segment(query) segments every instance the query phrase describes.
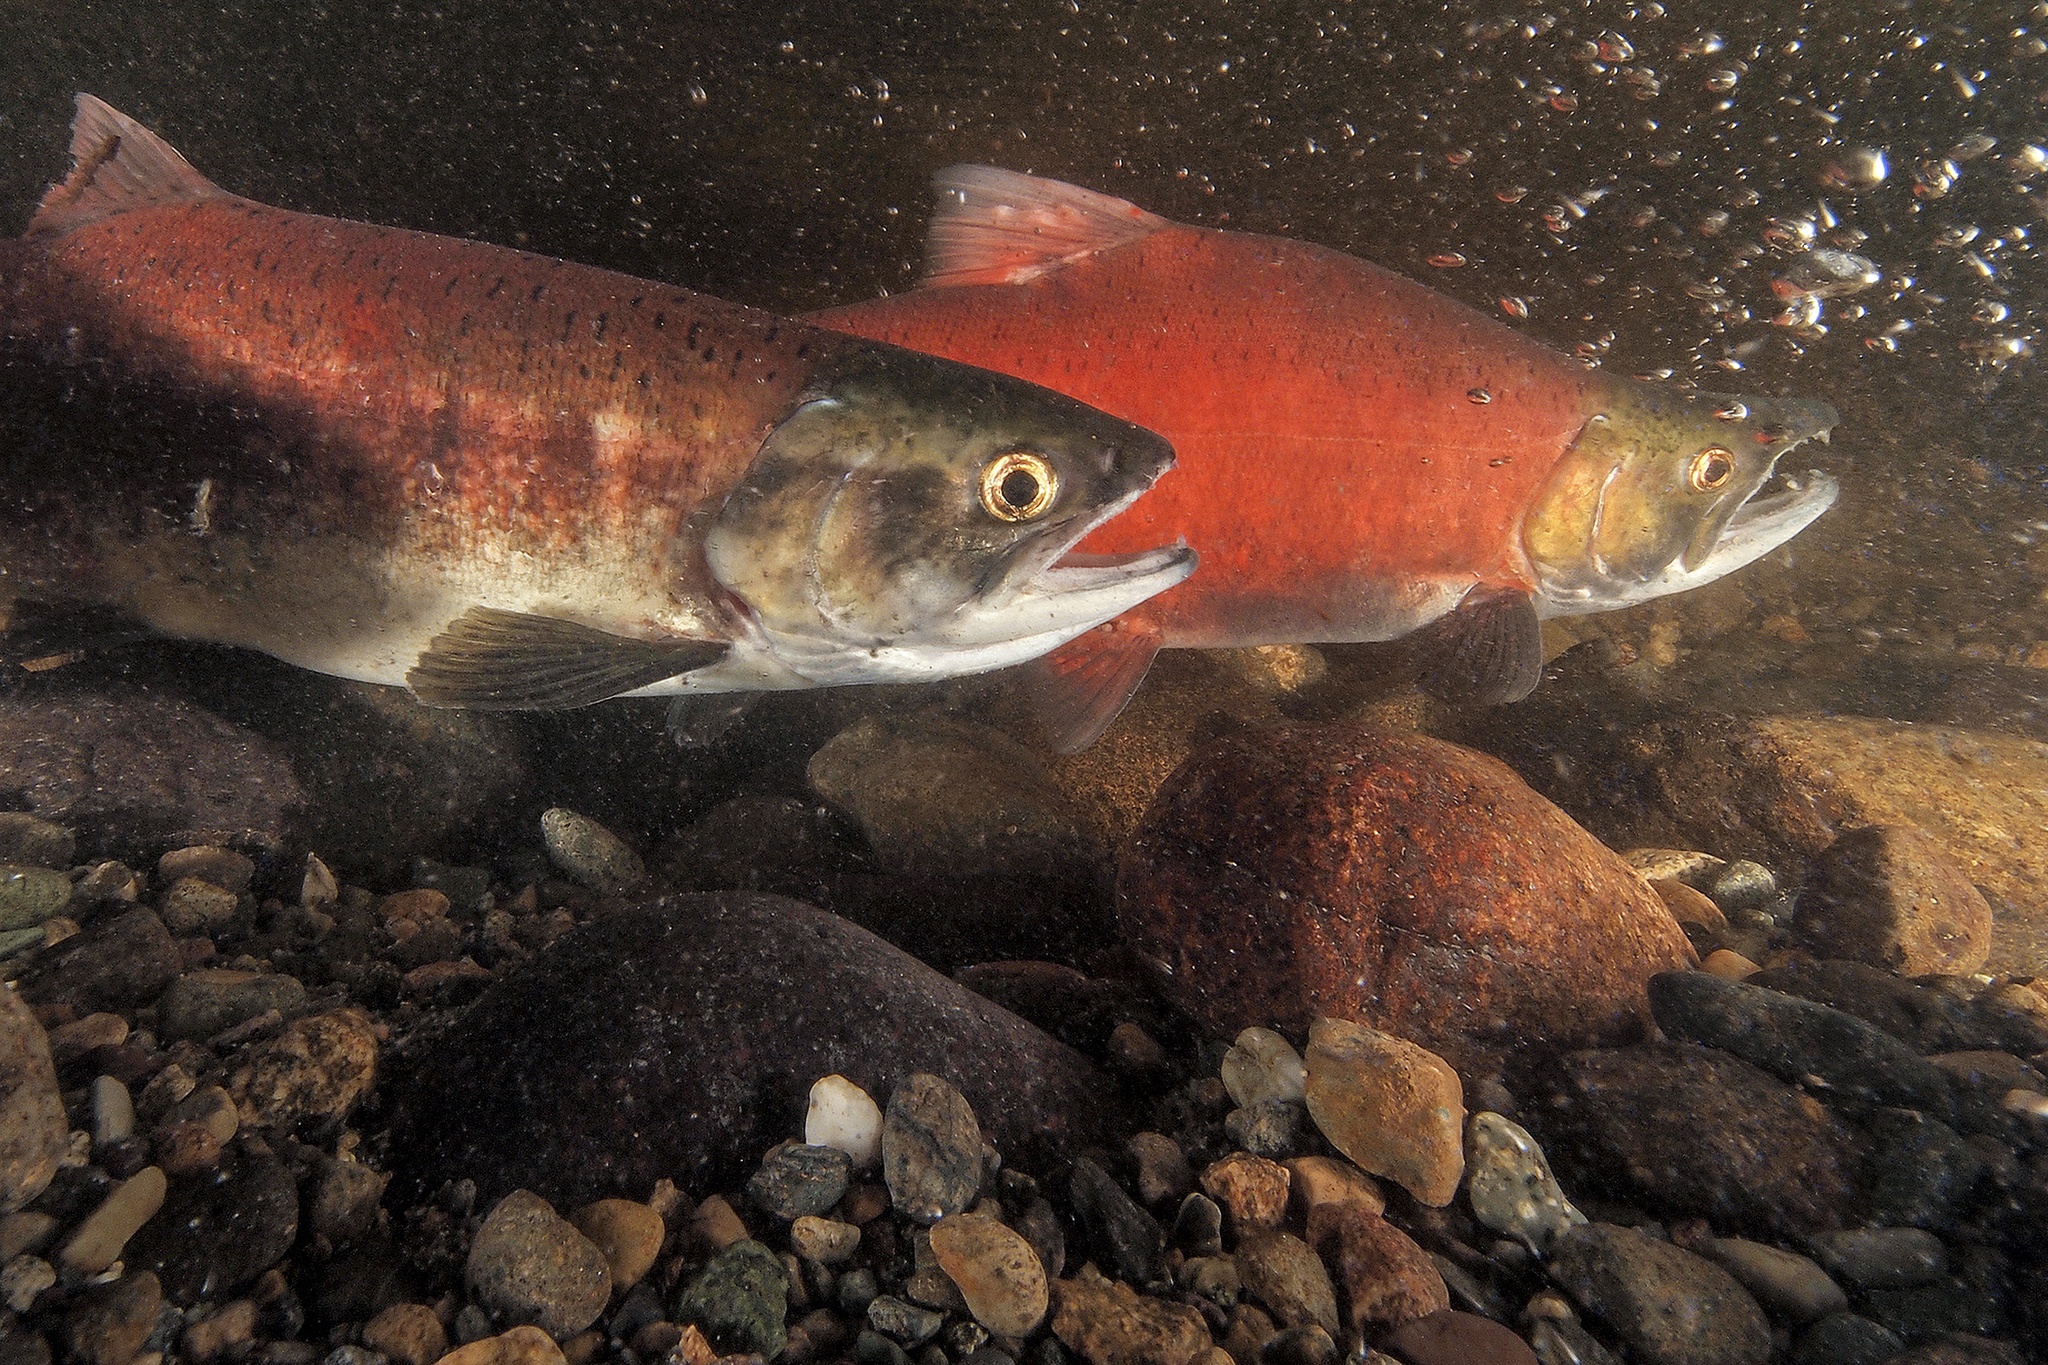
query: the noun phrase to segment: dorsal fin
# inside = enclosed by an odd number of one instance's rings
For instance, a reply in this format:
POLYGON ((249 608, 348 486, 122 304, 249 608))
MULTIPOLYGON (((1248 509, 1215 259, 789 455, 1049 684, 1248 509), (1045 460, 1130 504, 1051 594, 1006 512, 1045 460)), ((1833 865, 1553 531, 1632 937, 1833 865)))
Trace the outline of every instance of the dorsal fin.
POLYGON ((77 93, 70 147, 72 166, 67 178, 47 191, 28 227, 30 233, 62 233, 131 209, 225 197, 226 193, 198 172, 181 155, 159 137, 93 95, 77 93))
POLYGON ((1118 198, 1057 181, 980 165, 959 165, 940 170, 933 179, 940 202, 929 230, 923 286, 1024 283, 1087 256, 1131 242, 1170 225, 1169 221, 1118 198))

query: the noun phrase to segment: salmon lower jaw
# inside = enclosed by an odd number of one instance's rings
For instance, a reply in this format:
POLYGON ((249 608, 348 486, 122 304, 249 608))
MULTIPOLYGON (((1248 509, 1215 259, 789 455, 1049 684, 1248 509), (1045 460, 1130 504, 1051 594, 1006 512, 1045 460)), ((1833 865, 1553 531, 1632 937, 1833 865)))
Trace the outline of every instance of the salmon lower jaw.
POLYGON ((1780 478, 1790 486, 1783 493, 1753 497, 1733 517, 1707 557, 1692 570, 1675 561, 1655 576, 1637 582, 1609 577, 1590 584, 1566 586, 1546 583, 1535 599, 1539 615, 1548 618, 1616 610, 1699 587, 1748 565, 1792 539, 1831 507, 1839 494, 1838 480, 1814 470, 1796 484, 1789 475, 1780 478))
POLYGON ((1193 551, 1172 546, 1085 568, 1045 567, 1030 575, 1013 591, 991 593, 913 635, 888 640, 862 641, 845 637, 767 632, 716 666, 645 689, 640 695, 769 688, 927 682, 962 674, 1010 667, 1048 652, 1186 579, 1196 566, 1193 551))

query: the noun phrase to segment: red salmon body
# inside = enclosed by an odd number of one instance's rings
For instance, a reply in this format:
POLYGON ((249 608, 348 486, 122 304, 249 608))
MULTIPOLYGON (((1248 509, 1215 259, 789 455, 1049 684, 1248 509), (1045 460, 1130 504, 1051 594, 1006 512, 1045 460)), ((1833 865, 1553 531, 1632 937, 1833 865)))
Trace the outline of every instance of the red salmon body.
POLYGON ((1704 524, 1723 531, 1784 448, 1833 424, 1825 404, 1793 404, 1774 417, 1698 395, 1682 395, 1594 371, 1467 306, 1366 261, 1306 243, 1174 224, 1107 195, 988 168, 943 171, 926 281, 906 294, 812 314, 811 321, 1031 379, 1158 431, 1176 444, 1178 467, 1144 502, 1093 533, 1079 549, 1108 552, 1180 537, 1200 556, 1194 576, 1044 662, 1078 694, 1058 703, 1069 744, 1111 717, 1123 699, 1100 690, 1134 685, 1154 647, 1390 640, 1457 613, 1442 633, 1467 674, 1449 690, 1480 701, 1513 698, 1533 687, 1539 662, 1538 616, 1621 605, 1700 582, 1704 558, 1673 568, 1704 524))
POLYGON ((408 687, 434 704, 506 708, 575 706, 613 696, 926 680, 1029 660, 1187 575, 1192 556, 1174 548, 1083 568, 1057 564, 1078 539, 1140 495, 1172 459, 1159 437, 1028 383, 762 313, 671 286, 490 245, 288 211, 222 191, 144 127, 81 95, 69 178, 49 191, 24 236, 0 242, 0 596, 58 597, 114 609, 165 634, 252 647, 318 672, 408 687))

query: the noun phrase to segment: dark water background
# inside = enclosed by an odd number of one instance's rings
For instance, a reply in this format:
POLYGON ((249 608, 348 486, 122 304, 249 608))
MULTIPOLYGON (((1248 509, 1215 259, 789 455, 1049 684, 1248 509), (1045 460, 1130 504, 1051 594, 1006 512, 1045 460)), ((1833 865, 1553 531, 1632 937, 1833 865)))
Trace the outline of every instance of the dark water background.
POLYGON ((934 169, 975 160, 1075 180, 1187 221, 1310 238, 1414 275, 1481 308, 1526 308, 1528 334, 1627 372, 1666 370, 1710 388, 1823 396, 1844 413, 1832 445, 1800 452, 1843 478, 1841 505, 1789 548, 1730 583, 1593 624, 1623 636, 1675 621, 1719 689, 1743 682, 1746 637, 1773 614, 1799 623, 1776 634, 1817 650, 1797 701, 1880 715, 1871 653, 1901 649, 2014 669, 2016 704, 1982 720, 2048 734, 2031 702, 2048 661, 2048 451, 2038 333, 2048 306, 2038 239, 2048 224, 2048 7, 1995 3, 1616 3, 1447 5, 979 3, 779 5, 457 0, 438 5, 8 0, 0 25, 0 213, 21 222, 43 185, 60 174, 72 91, 89 89, 158 130, 223 186, 283 206, 511 243, 787 311, 859 299, 913 281, 934 169), (1810 315, 1772 293, 1807 233, 1874 261, 1883 281, 1810 315), (1839 183, 1875 150, 1889 173, 1860 190, 1839 183))

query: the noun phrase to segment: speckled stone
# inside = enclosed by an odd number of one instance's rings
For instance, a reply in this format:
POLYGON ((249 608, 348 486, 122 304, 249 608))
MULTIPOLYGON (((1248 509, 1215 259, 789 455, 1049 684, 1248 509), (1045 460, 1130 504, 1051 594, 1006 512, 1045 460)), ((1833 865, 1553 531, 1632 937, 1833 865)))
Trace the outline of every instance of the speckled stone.
POLYGON ((1501 1115, 1484 1111, 1474 1114, 1468 1126, 1468 1198, 1476 1218, 1487 1227, 1513 1237, 1539 1254, 1546 1253, 1557 1237, 1568 1228, 1587 1221, 1559 1188, 1541 1148, 1526 1130, 1501 1115))
POLYGON ((1060 1344, 1093 1365, 1189 1365, 1213 1343, 1201 1313, 1187 1305, 1141 1296, 1129 1286, 1092 1275, 1058 1281, 1054 1288, 1052 1328, 1060 1344))
POLYGON ((991 1218, 960 1214, 943 1220, 931 1229, 931 1250, 940 1267, 957 1286, 975 1320, 996 1335, 1021 1338, 1032 1332, 1043 1320, 1049 1308, 1049 1284, 1044 1267, 1028 1242, 1018 1233, 991 1218))
POLYGON ((71 867, 76 856, 76 837, 70 829, 26 812, 9 810, 0 812, 0 864, 15 864, 62 870, 71 867))
POLYGON ((888 1095, 914 1071, 943 1075, 969 1098, 977 1121, 1007 1161, 1036 1170, 1077 1139, 1108 1135, 1119 1116, 1112 1085, 1081 1056, 847 921, 783 898, 742 892, 670 898, 603 917, 556 942, 536 960, 490 989, 449 1032, 424 1049, 395 1091, 394 1166, 429 1190, 441 1180, 472 1178, 485 1196, 521 1185, 570 1205, 623 1192, 642 1193, 663 1177, 691 1190, 734 1186, 803 1113, 809 1088, 821 1076, 840 1073, 872 1095, 888 1095), (742 1051, 749 1067, 728 1065, 742 1051))
POLYGON ((441 1357, 437 1365, 568 1365, 563 1352, 549 1335, 537 1326, 521 1325, 501 1334, 470 1341, 441 1357))
POLYGON ((72 1354, 83 1365, 128 1365, 155 1329, 165 1300, 155 1275, 143 1272, 124 1275, 111 1283, 91 1286, 71 1305, 66 1318, 66 1335, 72 1354))
POLYGON ((158 1002, 159 1028, 166 1039, 204 1039, 273 1008, 286 1015, 304 1007, 308 998, 304 987, 296 978, 286 975, 225 968, 202 968, 183 974, 170 984, 158 1002))
POLYGON ((1335 1291, 1329 1273, 1313 1248, 1293 1234, 1280 1230, 1266 1230, 1241 1240, 1235 1254, 1244 1289, 1267 1308, 1284 1328, 1314 1324, 1333 1334, 1339 1330, 1335 1291))
POLYGON ((1934 1235, 1918 1228, 1858 1228, 1815 1237, 1813 1247, 1825 1266, 1852 1287, 1862 1289, 1895 1289, 1935 1283, 1942 1279, 1949 1266, 1945 1245, 1934 1235))
POLYGON ((1410 1321, 1380 1342, 1381 1349, 1408 1365, 1526 1365, 1538 1365, 1538 1358, 1528 1344, 1510 1328, 1480 1316, 1453 1310, 1444 1310, 1410 1321))
POLYGON ((892 1092, 885 1110, 881 1144, 883 1173, 895 1211, 916 1222, 933 1223, 947 1215, 963 1211, 973 1203, 984 1174, 981 1131, 972 1106, 961 1093, 941 1077, 916 1071, 892 1092))
POLYGON ((570 1222, 599 1249, 605 1260, 614 1290, 622 1292, 637 1284, 652 1269, 666 1237, 666 1223, 654 1209, 641 1202, 616 1198, 597 1201, 572 1212, 570 1222))
POLYGON ((1217 1037, 1255 1024, 1300 1033, 1319 1015, 1346 1017, 1416 1040, 1459 1064, 1536 1036, 1569 1048, 1634 1040, 1647 1018, 1642 987, 1651 974, 1696 961, 1683 932, 1642 878, 1495 759, 1435 739, 1353 726, 1322 726, 1228 738, 1198 753, 1171 778, 1124 849, 1118 873, 1118 922, 1128 942, 1158 970, 1159 987, 1217 1037))
POLYGON ((1874 1321, 1844 1310, 1834 1312, 1813 1322, 1798 1334, 1791 1353, 1792 1365, 1880 1365, 1894 1360, 1905 1346, 1898 1336, 1874 1321))
POLYGON ((1847 1309, 1845 1291, 1812 1259, 1789 1251, 1740 1238, 1707 1238, 1694 1249, 1732 1274, 1772 1317, 1797 1326, 1847 1309))
POLYGON ((1235 1152, 1204 1168, 1200 1178, 1202 1189, 1228 1217, 1233 1235, 1241 1237, 1259 1229, 1278 1226, 1286 1211, 1291 1178, 1286 1167, 1267 1158, 1235 1152))
POLYGON ((1060 876, 1077 863, 1100 858, 1099 847, 1078 810, 1050 782, 1035 755, 1011 737, 988 728, 936 716, 891 717, 868 716, 839 733, 812 756, 806 771, 811 788, 859 826, 884 868, 901 873, 950 876, 997 875, 1060 876))
POLYGON ((758 1242, 743 1239, 719 1251, 678 1293, 674 1307, 675 1321, 699 1326, 722 1352, 751 1351, 772 1359, 788 1340, 784 1322, 790 1286, 780 1258, 758 1242))
POLYGON ((1349 1321, 1372 1337, 1452 1307, 1448 1288, 1428 1253, 1402 1231, 1366 1207, 1353 1204, 1336 1213, 1318 1247, 1336 1271, 1345 1296, 1349 1321))
POLYGON ((183 1303, 211 1294, 233 1293, 282 1260, 296 1242, 300 1213, 299 1191, 292 1173, 274 1154, 243 1148, 225 1155, 217 1168, 195 1178, 181 1179, 171 1187, 159 1214, 144 1224, 123 1255, 130 1266, 151 1269, 159 1278, 167 1295, 183 1303))
POLYGON ((305 1120, 340 1120, 368 1092, 375 1075, 378 1043, 368 1017, 360 1009, 344 1008, 291 1021, 277 1034, 246 1051, 227 1084, 245 1121, 257 1125, 289 1125, 305 1120))
POLYGON ((36 1197, 49 1184, 68 1147, 68 1124, 47 1037, 28 1004, 12 990, 0 985, 0 1214, 12 1213, 36 1197))
POLYGON ((1443 1059, 1410 1041, 1342 1019, 1317 1019, 1311 1026, 1306 1061, 1306 1100, 1309 1114, 1329 1142, 1366 1172, 1393 1180, 1425 1204, 1443 1206, 1454 1196, 1463 1173, 1463 1091, 1459 1077, 1443 1059))
POLYGON ((363 1344, 400 1365, 432 1365, 447 1353, 448 1341, 446 1331, 430 1306, 418 1303, 397 1303, 381 1311, 362 1327, 363 1344))
POLYGON ((37 927, 65 910, 73 894, 72 882, 65 872, 50 868, 16 865, 0 861, 0 932, 23 930, 37 927))
POLYGON ((559 806, 545 811, 540 820, 543 839, 549 857, 567 877, 592 890, 611 895, 625 895, 647 882, 646 868, 639 855, 599 822, 559 806))
POLYGON ((1764 1365, 1771 1353, 1771 1334, 1762 1310, 1734 1278, 1714 1263, 1632 1229, 1602 1223, 1569 1229, 1555 1244, 1552 1275, 1580 1305, 1607 1323, 1641 1359, 1661 1365, 1764 1365))
POLYGON ((1790 1237, 1839 1226, 1857 1202, 1857 1140, 1851 1131, 1816 1101, 1740 1060, 1698 1045, 1668 1043, 1568 1054, 1548 1072, 1525 1117, 1552 1153, 1561 1155, 1566 1186, 1613 1189, 1661 1209, 1704 1216, 1721 1229, 1790 1237))
POLYGON ((178 950, 163 922, 152 909, 139 908, 91 923, 82 932, 40 953, 23 976, 19 987, 27 998, 38 1003, 61 1001, 85 1011, 119 1012, 152 1002, 177 974, 178 950))
POLYGON ((465 1265, 465 1281, 477 1301, 506 1320, 537 1325, 559 1340, 579 1332, 596 1320, 608 1301, 612 1283, 602 1251, 538 1196, 526 1191, 514 1191, 495 1204, 476 1234, 465 1265))

